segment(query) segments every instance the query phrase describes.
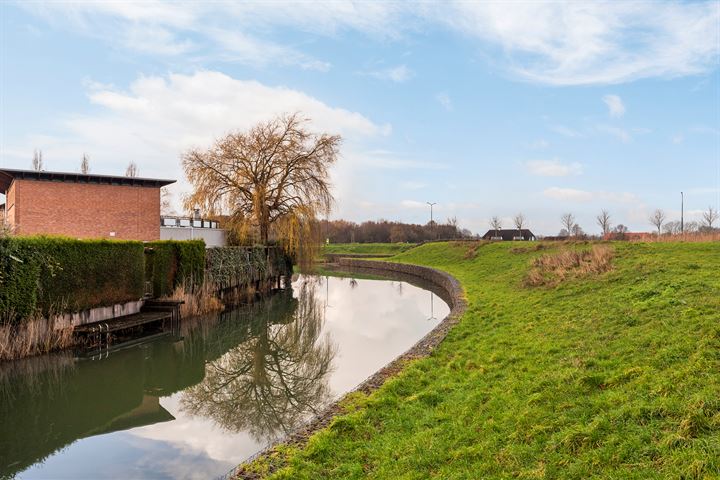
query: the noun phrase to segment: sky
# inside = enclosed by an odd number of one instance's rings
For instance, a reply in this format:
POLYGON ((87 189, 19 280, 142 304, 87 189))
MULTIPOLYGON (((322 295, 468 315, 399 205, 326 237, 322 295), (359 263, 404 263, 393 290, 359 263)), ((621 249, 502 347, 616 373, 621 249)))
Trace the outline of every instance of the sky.
POLYGON ((180 166, 181 153, 193 147, 209 147, 215 139, 284 113, 303 112, 312 130, 343 135, 341 156, 332 171, 336 205, 331 217, 356 221, 387 219, 426 224, 433 201, 436 222, 455 216, 460 225, 482 235, 495 215, 509 228, 513 215, 523 212, 535 234, 557 235, 562 213, 571 212, 586 232, 597 233, 596 214, 608 209, 613 225, 624 224, 632 231, 652 231, 648 217, 657 207, 664 210, 670 220, 680 219, 680 191, 685 192, 686 220, 698 220, 706 207, 720 205, 720 1, 544 2, 540 1, 434 2, 269 1, 263 2, 148 1, 0 2, 0 168, 30 168, 34 149, 42 150, 46 171, 79 171, 83 154, 89 155, 91 173, 122 175, 130 160, 138 164, 140 176, 178 179, 172 190, 175 204, 191 189, 180 166))

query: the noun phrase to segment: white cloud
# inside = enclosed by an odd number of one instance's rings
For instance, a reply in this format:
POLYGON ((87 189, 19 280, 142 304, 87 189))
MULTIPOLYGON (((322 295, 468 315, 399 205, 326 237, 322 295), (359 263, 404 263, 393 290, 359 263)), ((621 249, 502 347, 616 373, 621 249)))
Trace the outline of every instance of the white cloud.
POLYGON ((582 173, 582 165, 576 162, 570 163, 564 163, 555 158, 551 160, 534 160, 526 162, 525 166, 531 174, 541 176, 563 176, 578 175, 582 173))
POLYGON ((681 134, 676 134, 671 137, 671 140, 673 144, 681 144, 684 140, 685 139, 683 135, 681 134))
POLYGON ((597 130, 615 137, 624 143, 629 143, 632 139, 632 135, 624 129, 617 127, 606 125, 597 125, 597 130))
POLYGON ((414 73, 405 65, 400 65, 395 67, 369 72, 368 75, 372 76, 379 79, 385 80, 389 80, 396 83, 402 83, 408 80, 414 76, 414 73))
POLYGON ((429 205, 427 203, 413 200, 404 200, 402 201, 401 202, 401 206, 405 208, 418 209, 429 209, 429 205))
POLYGON ((417 190, 425 188, 427 185, 426 183, 415 181, 404 181, 400 183, 400 187, 404 189, 411 190, 417 190))
POLYGON ((649 77, 670 77, 695 74, 707 71, 716 65, 720 42, 720 31, 717 27, 720 11, 715 2, 682 3, 678 2, 561 2, 547 1, 523 2, 520 8, 511 8, 500 2, 456 2, 441 11, 429 9, 427 13, 439 16, 446 24, 469 35, 498 45, 509 58, 510 70, 528 80, 557 85, 609 84, 649 77))
POLYGON ((618 95, 608 94, 603 97, 603 102, 607 105, 609 112, 608 112, 611 117, 622 117, 626 110, 622 100, 618 95))
POLYGON ((534 149, 540 150, 548 148, 550 144, 547 140, 543 139, 538 139, 531 144, 530 147, 534 149))
POLYGON ((637 196, 631 193, 623 192, 610 192, 600 191, 594 192, 583 190, 568 188, 552 187, 543 191, 543 195, 548 198, 556 200, 583 203, 595 201, 607 201, 615 203, 636 203, 638 200, 637 196))
MULTIPOLYGON (((190 75, 176 74, 140 77, 125 90, 99 85, 89 88, 88 95, 91 103, 103 108, 97 113, 70 116, 62 120, 63 131, 59 136, 31 135, 21 145, 9 145, 5 152, 9 160, 23 161, 35 146, 41 146, 45 155, 47 167, 54 170, 76 170, 83 152, 89 153, 94 173, 121 174, 130 160, 137 162, 142 176, 183 179, 178 157, 189 147, 208 147, 215 139, 232 130, 243 130, 279 114, 299 111, 311 119, 310 128, 320 131, 341 134, 346 142, 344 150, 351 159, 353 150, 366 139, 385 136, 391 132, 391 125, 379 125, 359 113, 328 105, 300 91, 280 86, 270 86, 254 81, 236 79, 219 72, 201 71, 190 75)), ((182 182, 173 188, 176 199, 180 190, 187 190, 187 185, 182 182)))
POLYGON ((453 109, 453 104, 451 99, 449 95, 445 92, 441 92, 437 94, 435 98, 446 111, 452 111, 453 109))
POLYGON ((548 127, 552 131, 561 135, 572 138, 578 138, 583 137, 583 134, 578 131, 563 125, 552 125, 548 127))

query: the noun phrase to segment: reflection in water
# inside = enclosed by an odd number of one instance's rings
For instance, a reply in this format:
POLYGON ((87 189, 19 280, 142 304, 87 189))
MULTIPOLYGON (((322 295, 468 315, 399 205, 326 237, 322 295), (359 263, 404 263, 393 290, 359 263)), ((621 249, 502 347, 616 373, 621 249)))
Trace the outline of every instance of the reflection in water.
POLYGON ((427 318, 444 317, 449 308, 442 302, 427 303, 427 291, 401 282, 302 276, 294 281, 292 288, 249 306, 182 323, 180 337, 168 337, 111 353, 102 359, 75 360, 68 354, 33 358, 23 361, 0 364, 0 477, 39 478, 204 478, 223 474, 275 438, 293 429, 332 399, 355 386, 423 336, 434 325, 427 318))
POLYGON ((314 290, 314 282, 307 281, 302 284, 296 309, 286 325, 267 325, 259 330, 258 335, 239 345, 218 359, 207 364, 204 380, 186 391, 181 400, 183 410, 193 415, 201 415, 211 418, 224 428, 232 432, 248 431, 259 441, 271 439, 295 429, 310 414, 315 413, 331 399, 327 379, 335 351, 327 336, 318 342, 324 322, 323 310, 319 307, 314 290))

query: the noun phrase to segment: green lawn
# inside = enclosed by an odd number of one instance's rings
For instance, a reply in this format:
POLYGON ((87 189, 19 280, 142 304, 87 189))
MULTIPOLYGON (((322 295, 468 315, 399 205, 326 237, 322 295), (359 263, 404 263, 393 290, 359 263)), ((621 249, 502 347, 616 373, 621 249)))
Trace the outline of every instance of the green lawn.
MULTIPOLYGON (((346 402, 346 413, 311 438, 306 448, 283 447, 273 460, 284 466, 272 478, 293 479, 344 478, 410 479, 545 478, 720 478, 720 243, 615 243, 614 269, 601 275, 565 281, 555 288, 522 286, 531 258, 547 252, 510 252, 517 244, 485 244, 470 258, 467 244, 427 244, 396 256, 396 261, 428 265, 448 271, 464 284, 470 309, 432 356, 409 364, 403 372, 370 396, 355 394, 346 402)), ((260 471, 267 467, 267 457, 253 464, 260 471)))
POLYGON ((322 253, 337 254, 397 254, 408 250, 414 247, 417 244, 405 243, 349 243, 345 244, 332 244, 323 246, 322 253))

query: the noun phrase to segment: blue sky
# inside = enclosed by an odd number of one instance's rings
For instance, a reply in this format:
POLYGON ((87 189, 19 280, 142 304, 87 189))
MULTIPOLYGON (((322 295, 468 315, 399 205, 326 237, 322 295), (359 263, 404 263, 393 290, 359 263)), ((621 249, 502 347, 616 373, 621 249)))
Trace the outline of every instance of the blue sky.
POLYGON ((178 158, 186 148, 209 145, 216 137, 284 112, 301 111, 313 120, 313 128, 344 135, 343 154, 333 172, 337 205, 332 217, 359 220, 383 218, 425 223, 429 215, 426 201, 437 202, 436 219, 456 216, 462 226, 483 233, 491 216, 501 216, 509 227, 511 216, 522 211, 537 234, 557 234, 562 213, 573 212, 586 232, 598 232, 593 218, 603 208, 609 210, 614 224, 622 223, 634 230, 651 230, 647 217, 656 208, 663 208, 671 219, 679 218, 680 191, 685 191, 688 217, 699 219, 701 210, 720 203, 720 2, 628 2, 420 2, 114 2, 1 2, 0 87, 0 167, 29 168, 34 148, 42 149, 47 170, 78 171, 83 152, 89 155, 93 173, 122 174, 129 161, 137 162, 142 176, 180 179, 173 192, 176 200, 191 187, 184 181, 178 158))

